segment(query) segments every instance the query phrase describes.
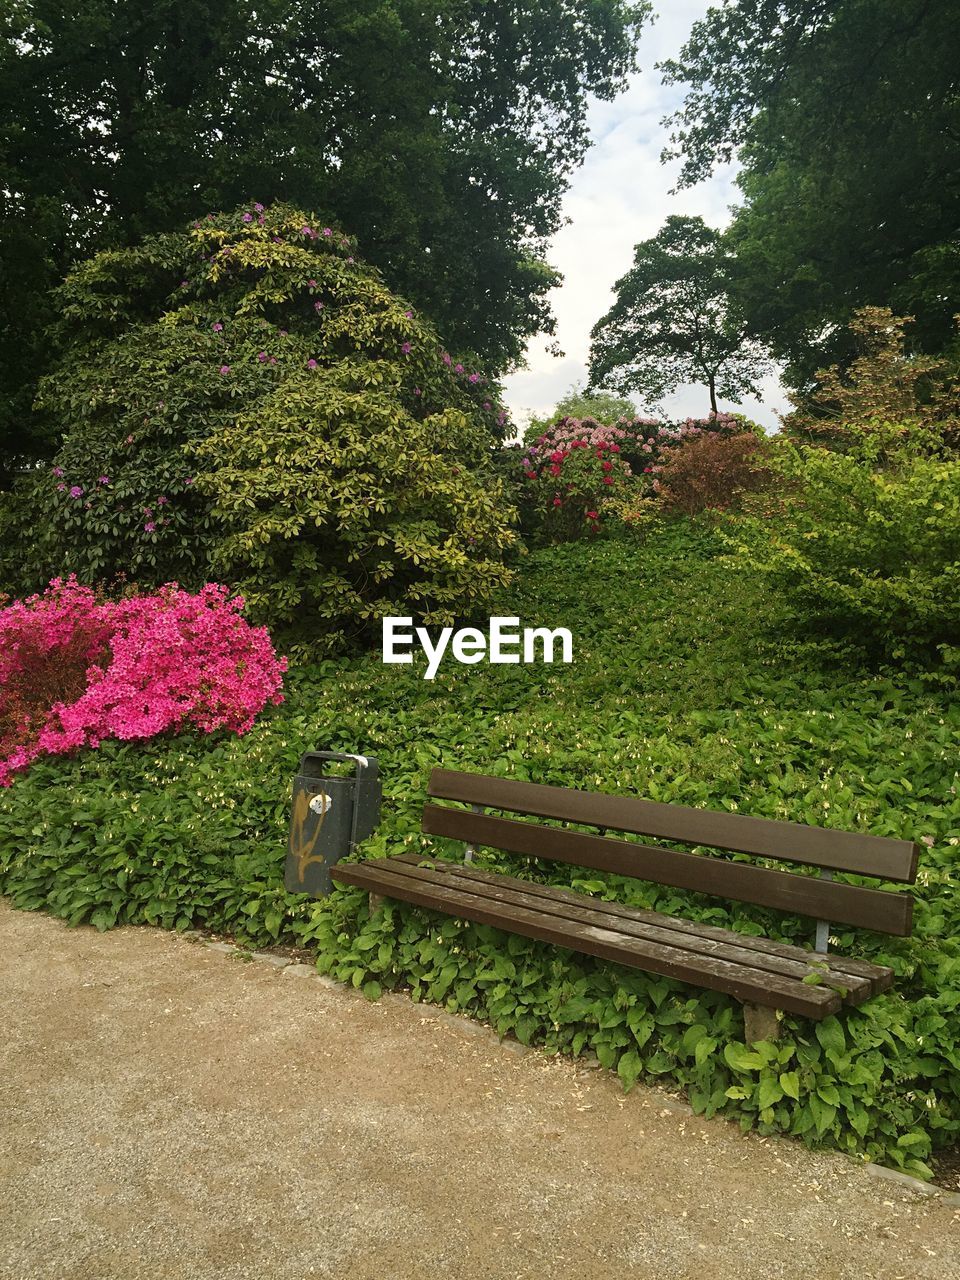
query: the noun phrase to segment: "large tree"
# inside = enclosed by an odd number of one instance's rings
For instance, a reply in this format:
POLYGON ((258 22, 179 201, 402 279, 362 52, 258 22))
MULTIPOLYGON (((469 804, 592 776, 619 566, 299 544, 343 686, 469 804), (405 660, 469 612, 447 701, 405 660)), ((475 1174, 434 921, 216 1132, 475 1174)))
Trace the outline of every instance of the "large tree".
POLYGON ((732 398, 757 391, 756 382, 766 366, 762 350, 748 338, 729 298, 730 255, 720 232, 707 226, 701 218, 672 215, 654 238, 636 244, 633 268, 615 284, 616 300, 612 308, 593 328, 590 367, 591 385, 611 388, 622 394, 636 393, 649 409, 684 383, 699 383, 707 390, 711 412, 718 413, 717 395, 732 398))
POLYGON ((0 464, 39 451, 28 411, 36 376, 45 363, 45 295, 71 264, 100 249, 136 244, 145 236, 246 199, 287 199, 347 223, 391 284, 430 315, 453 349, 476 354, 493 373, 517 360, 527 335, 552 326, 545 296, 558 277, 543 261, 547 240, 559 224, 561 193, 587 145, 586 96, 612 97, 632 67, 637 32, 649 9, 647 0, 596 0, 587 7, 568 0, 517 0, 509 5, 478 0, 334 0, 330 2, 181 0, 9 0, 0 14, 0 331, 6 357, 0 379, 0 464))
POLYGON ((740 156, 745 201, 730 231, 737 256, 739 297, 753 332, 772 342, 795 388, 810 386, 816 368, 852 357, 846 321, 859 305, 884 305, 917 317, 910 337, 919 349, 938 353, 953 340, 953 314, 960 309, 960 65, 956 0, 737 0, 710 11, 694 28, 678 60, 665 64, 667 81, 688 85, 685 104, 673 119, 673 155, 683 156, 682 185, 700 181, 718 163, 740 156))

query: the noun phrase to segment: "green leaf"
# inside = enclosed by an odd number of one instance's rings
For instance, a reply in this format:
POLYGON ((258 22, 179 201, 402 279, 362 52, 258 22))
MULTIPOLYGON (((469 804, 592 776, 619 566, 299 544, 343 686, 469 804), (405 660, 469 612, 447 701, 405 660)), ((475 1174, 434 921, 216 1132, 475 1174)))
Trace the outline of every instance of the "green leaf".
POLYGON ((834 1063, 846 1052, 846 1041, 842 1025, 836 1017, 831 1015, 815 1024, 815 1032, 817 1039, 827 1055, 834 1063))
POLYGON ((694 1055, 696 1067, 702 1067, 717 1047, 718 1041, 711 1037, 705 1036, 697 1042, 694 1055))
POLYGON ((620 1056, 617 1065, 617 1072, 622 1083, 627 1090, 633 1087, 643 1068, 642 1060, 637 1052, 633 1050, 629 1050, 620 1056))
POLYGON ((758 1104, 762 1110, 775 1105, 784 1095, 784 1091, 775 1075, 765 1073, 761 1078, 758 1093, 758 1104))
POLYGON ((779 1079, 779 1083, 784 1095, 795 1100, 799 1100, 799 1076, 797 1072, 793 1071, 780 1073, 779 1079))
POLYGON ((724 1049, 724 1057, 730 1067, 739 1071, 760 1071, 765 1065, 765 1058, 760 1054, 749 1049, 741 1042, 734 1041, 727 1044, 724 1049))

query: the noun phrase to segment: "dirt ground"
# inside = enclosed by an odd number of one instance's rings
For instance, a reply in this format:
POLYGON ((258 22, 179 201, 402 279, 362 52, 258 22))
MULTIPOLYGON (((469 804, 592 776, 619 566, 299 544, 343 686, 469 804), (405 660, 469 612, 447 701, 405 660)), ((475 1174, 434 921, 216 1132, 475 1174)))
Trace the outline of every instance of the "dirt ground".
POLYGON ((163 931, 127 928, 102 935, 0 904, 0 1274, 3 1280, 301 1280, 311 1276, 349 1279, 598 1280, 616 1277, 776 1280, 960 1279, 960 1208, 882 1180, 841 1157, 812 1154, 793 1142, 744 1136, 727 1121, 698 1121, 657 1091, 639 1087, 625 1097, 612 1075, 503 1046, 485 1029, 394 996, 372 1005, 350 990, 260 962, 247 962, 163 931))

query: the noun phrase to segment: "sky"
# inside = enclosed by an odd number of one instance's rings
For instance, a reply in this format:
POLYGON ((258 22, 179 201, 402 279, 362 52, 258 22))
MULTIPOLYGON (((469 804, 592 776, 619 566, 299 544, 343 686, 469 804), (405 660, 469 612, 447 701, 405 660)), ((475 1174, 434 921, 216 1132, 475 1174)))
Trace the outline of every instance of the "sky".
MULTIPOLYGON (((737 201, 736 165, 719 166, 710 180, 672 195, 680 163, 661 164, 660 155, 668 136, 660 120, 681 104, 683 86, 664 87, 654 64, 678 53, 693 23, 706 13, 708 0, 661 0, 656 21, 644 28, 639 45, 639 71, 631 77, 628 89, 612 102, 592 102, 588 116, 592 145, 581 168, 573 175, 563 206, 568 221, 553 239, 547 260, 563 274, 564 281, 550 296, 557 323, 556 340, 564 354, 562 359, 547 353, 552 339, 540 336, 529 341, 525 367, 504 379, 505 399, 515 423, 522 428, 531 414, 547 414, 574 383, 586 383, 590 328, 608 311, 614 299, 613 286, 632 266, 634 245, 655 235, 669 214, 700 215, 710 226, 723 227, 731 220, 730 207, 737 201)), ((762 384, 762 402, 745 397, 738 407, 769 429, 777 426, 776 411, 788 408, 778 377, 772 374, 762 384)), ((702 417, 709 409, 706 390, 686 385, 662 402, 667 418, 702 417)), ((720 401, 720 409, 736 407, 730 402, 720 401)))

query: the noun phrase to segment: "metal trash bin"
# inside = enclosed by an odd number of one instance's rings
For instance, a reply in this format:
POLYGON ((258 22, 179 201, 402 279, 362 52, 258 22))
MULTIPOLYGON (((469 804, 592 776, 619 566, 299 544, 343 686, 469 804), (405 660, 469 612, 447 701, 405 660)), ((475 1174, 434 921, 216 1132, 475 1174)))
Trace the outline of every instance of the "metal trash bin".
POLYGON ((379 820, 382 791, 376 758, 346 753, 320 751, 304 753, 294 780, 288 851, 285 869, 285 885, 288 891, 326 897, 332 890, 330 868, 373 832, 379 820), (329 777, 324 774, 324 765, 329 762, 354 762, 356 771, 352 777, 329 777))

